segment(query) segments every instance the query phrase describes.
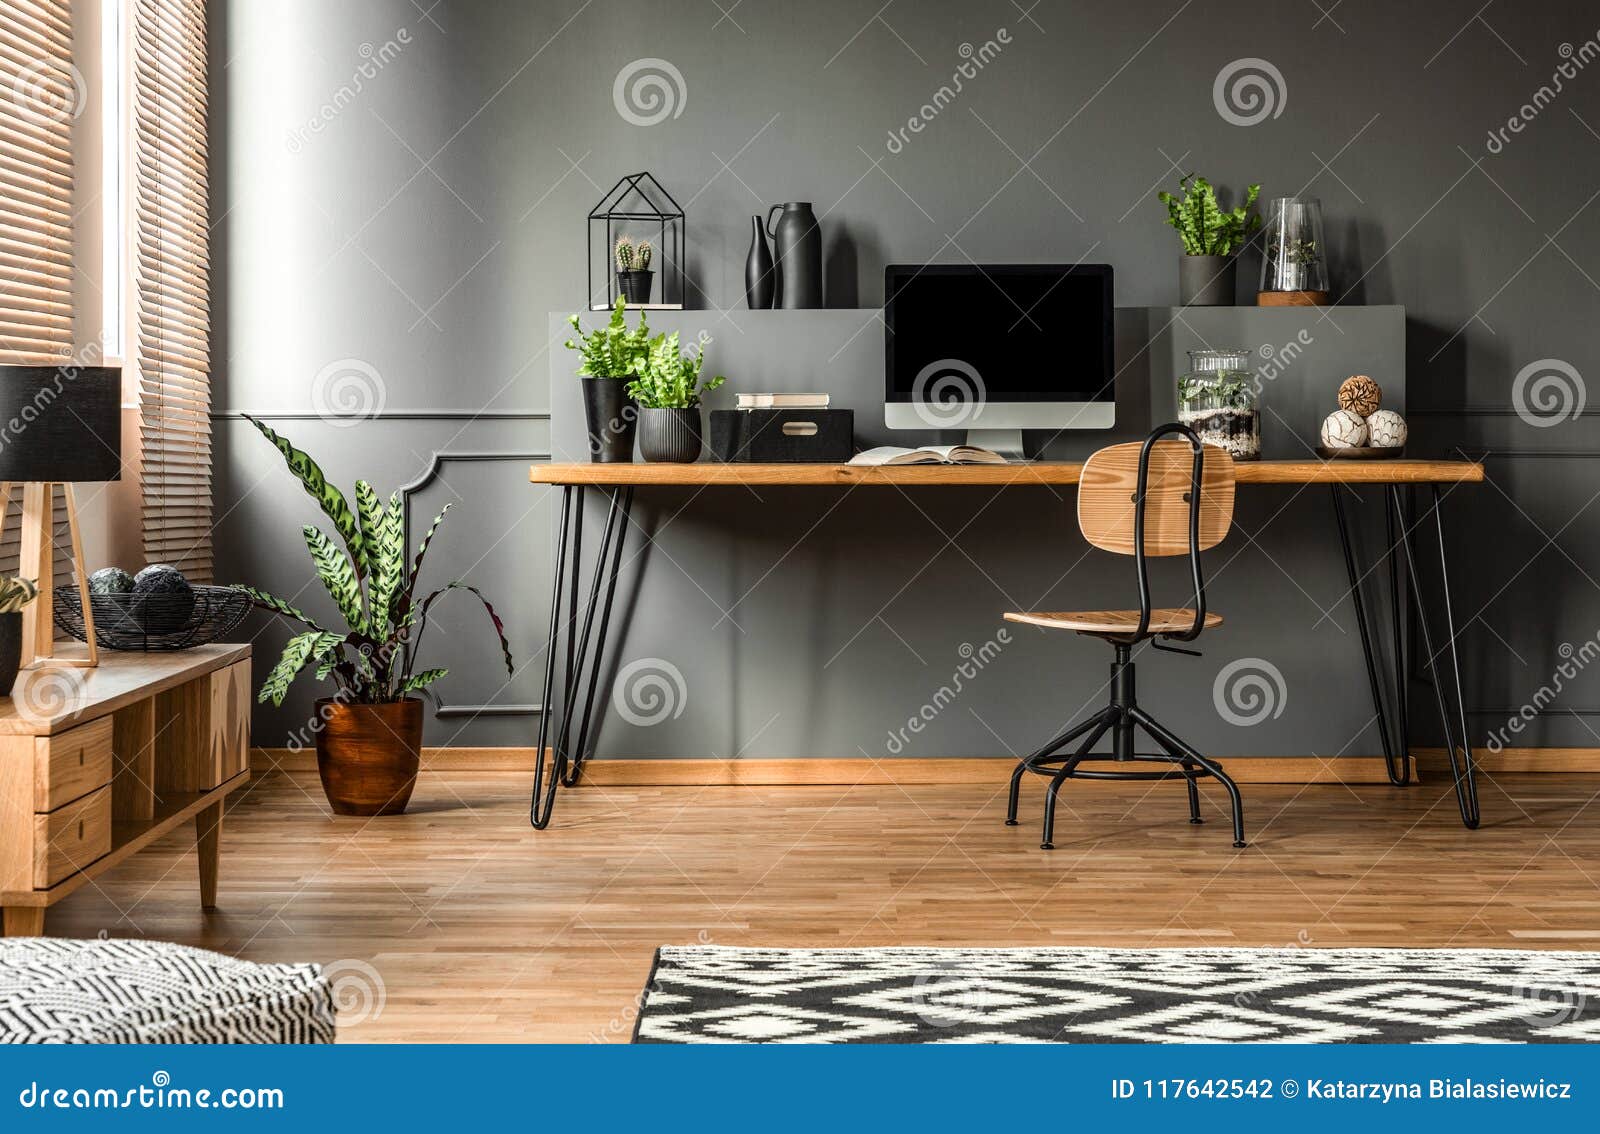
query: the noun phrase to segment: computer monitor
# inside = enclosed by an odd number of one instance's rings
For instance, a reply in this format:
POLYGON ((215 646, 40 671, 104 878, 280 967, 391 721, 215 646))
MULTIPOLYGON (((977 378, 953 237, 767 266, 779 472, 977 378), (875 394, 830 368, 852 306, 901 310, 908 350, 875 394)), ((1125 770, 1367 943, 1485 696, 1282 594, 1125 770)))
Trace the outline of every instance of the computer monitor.
POLYGON ((1022 429, 1110 429, 1115 423, 1112 267, 1103 264, 1013 265, 890 265, 885 269, 886 427, 893 429, 966 429, 969 441, 1018 459, 1022 456, 1022 429))

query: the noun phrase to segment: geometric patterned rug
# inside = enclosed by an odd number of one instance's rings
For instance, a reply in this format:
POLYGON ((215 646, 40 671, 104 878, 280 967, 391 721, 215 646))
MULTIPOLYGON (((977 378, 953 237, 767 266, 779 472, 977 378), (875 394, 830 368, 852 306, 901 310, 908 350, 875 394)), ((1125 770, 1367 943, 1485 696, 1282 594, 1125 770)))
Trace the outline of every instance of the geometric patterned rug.
POLYGON ((659 948, 633 1037, 637 1043, 1325 1043, 1600 1042, 1600 953, 1476 950, 1325 949, 904 948, 790 949, 671 946, 659 948))

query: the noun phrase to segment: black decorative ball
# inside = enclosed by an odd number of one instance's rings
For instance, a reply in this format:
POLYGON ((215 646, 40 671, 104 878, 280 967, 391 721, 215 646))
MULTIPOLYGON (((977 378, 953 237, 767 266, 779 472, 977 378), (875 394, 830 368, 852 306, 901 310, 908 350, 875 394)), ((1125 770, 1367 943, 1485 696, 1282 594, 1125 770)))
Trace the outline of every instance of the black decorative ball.
POLYGON ((176 568, 158 564, 145 567, 134 579, 131 613, 148 634, 169 633, 182 628, 189 620, 193 612, 195 599, 192 586, 176 568))
POLYGON ((124 594, 133 591, 135 584, 135 577, 119 567, 107 567, 94 572, 89 579, 89 589, 91 594, 99 595, 114 594, 124 594))

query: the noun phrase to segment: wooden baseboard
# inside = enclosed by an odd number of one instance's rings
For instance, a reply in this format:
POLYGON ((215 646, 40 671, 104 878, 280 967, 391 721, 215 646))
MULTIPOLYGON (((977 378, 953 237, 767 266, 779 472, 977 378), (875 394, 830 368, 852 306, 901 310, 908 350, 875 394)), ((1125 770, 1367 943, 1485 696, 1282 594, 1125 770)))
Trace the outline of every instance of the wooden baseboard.
MULTIPOLYGON (((585 768, 584 783, 620 787, 671 786, 783 786, 955 784, 1003 782, 1015 763, 1011 758, 904 758, 876 761, 864 758, 816 758, 794 759, 600 759, 585 768)), ((1375 784, 1388 782, 1383 762, 1380 757, 1345 757, 1330 761, 1311 757, 1238 757, 1224 761, 1227 772, 1239 783, 1324 784, 1328 783, 1375 784)), ((494 772, 533 773, 533 748, 467 748, 424 748, 422 760, 424 772, 494 772)), ((252 768, 258 775, 274 771, 315 772, 317 759, 311 750, 253 749, 252 768)))
MULTIPOLYGON (((1474 765, 1491 774, 1499 772, 1526 772, 1549 773, 1561 772, 1600 773, 1600 748, 1550 748, 1505 748, 1496 753, 1474 748, 1474 765)), ((1449 763, 1445 748, 1420 748, 1414 750, 1419 768, 1426 772, 1449 776, 1449 763)))

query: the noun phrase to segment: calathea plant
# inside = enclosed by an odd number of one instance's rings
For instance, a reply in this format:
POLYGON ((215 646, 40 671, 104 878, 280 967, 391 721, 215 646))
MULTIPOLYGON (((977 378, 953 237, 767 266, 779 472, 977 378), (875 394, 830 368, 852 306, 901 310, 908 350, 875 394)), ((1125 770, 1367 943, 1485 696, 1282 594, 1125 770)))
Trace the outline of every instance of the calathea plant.
POLYGON ((449 510, 449 505, 436 517, 408 564, 403 539, 403 499, 395 492, 384 505, 369 482, 356 481, 354 510, 340 489, 329 483, 318 463, 262 422, 246 417, 283 456, 288 467, 325 514, 343 548, 329 534, 310 524, 302 529, 317 575, 347 624, 343 631, 326 629, 285 600, 248 586, 239 587, 255 604, 304 628, 293 636, 260 690, 259 699, 280 705, 292 680, 310 664, 319 680, 333 679, 340 700, 348 704, 386 704, 403 700, 448 674, 444 668, 416 670, 416 655, 433 603, 452 590, 467 590, 481 602, 495 629, 508 675, 513 674, 513 661, 502 623, 487 599, 474 587, 457 579, 422 596, 418 588, 424 557, 449 510))
POLYGON ((1179 232, 1185 254, 1193 256, 1232 256, 1262 224, 1260 215, 1251 212, 1262 187, 1258 184, 1249 186, 1243 203, 1228 211, 1222 210, 1215 190, 1205 178, 1192 173, 1183 177, 1180 182, 1181 196, 1164 191, 1157 195, 1168 211, 1167 223, 1179 232))
POLYGON ((33 580, 20 577, 2 577, 0 581, 0 614, 10 614, 19 612, 37 597, 38 589, 33 580))

